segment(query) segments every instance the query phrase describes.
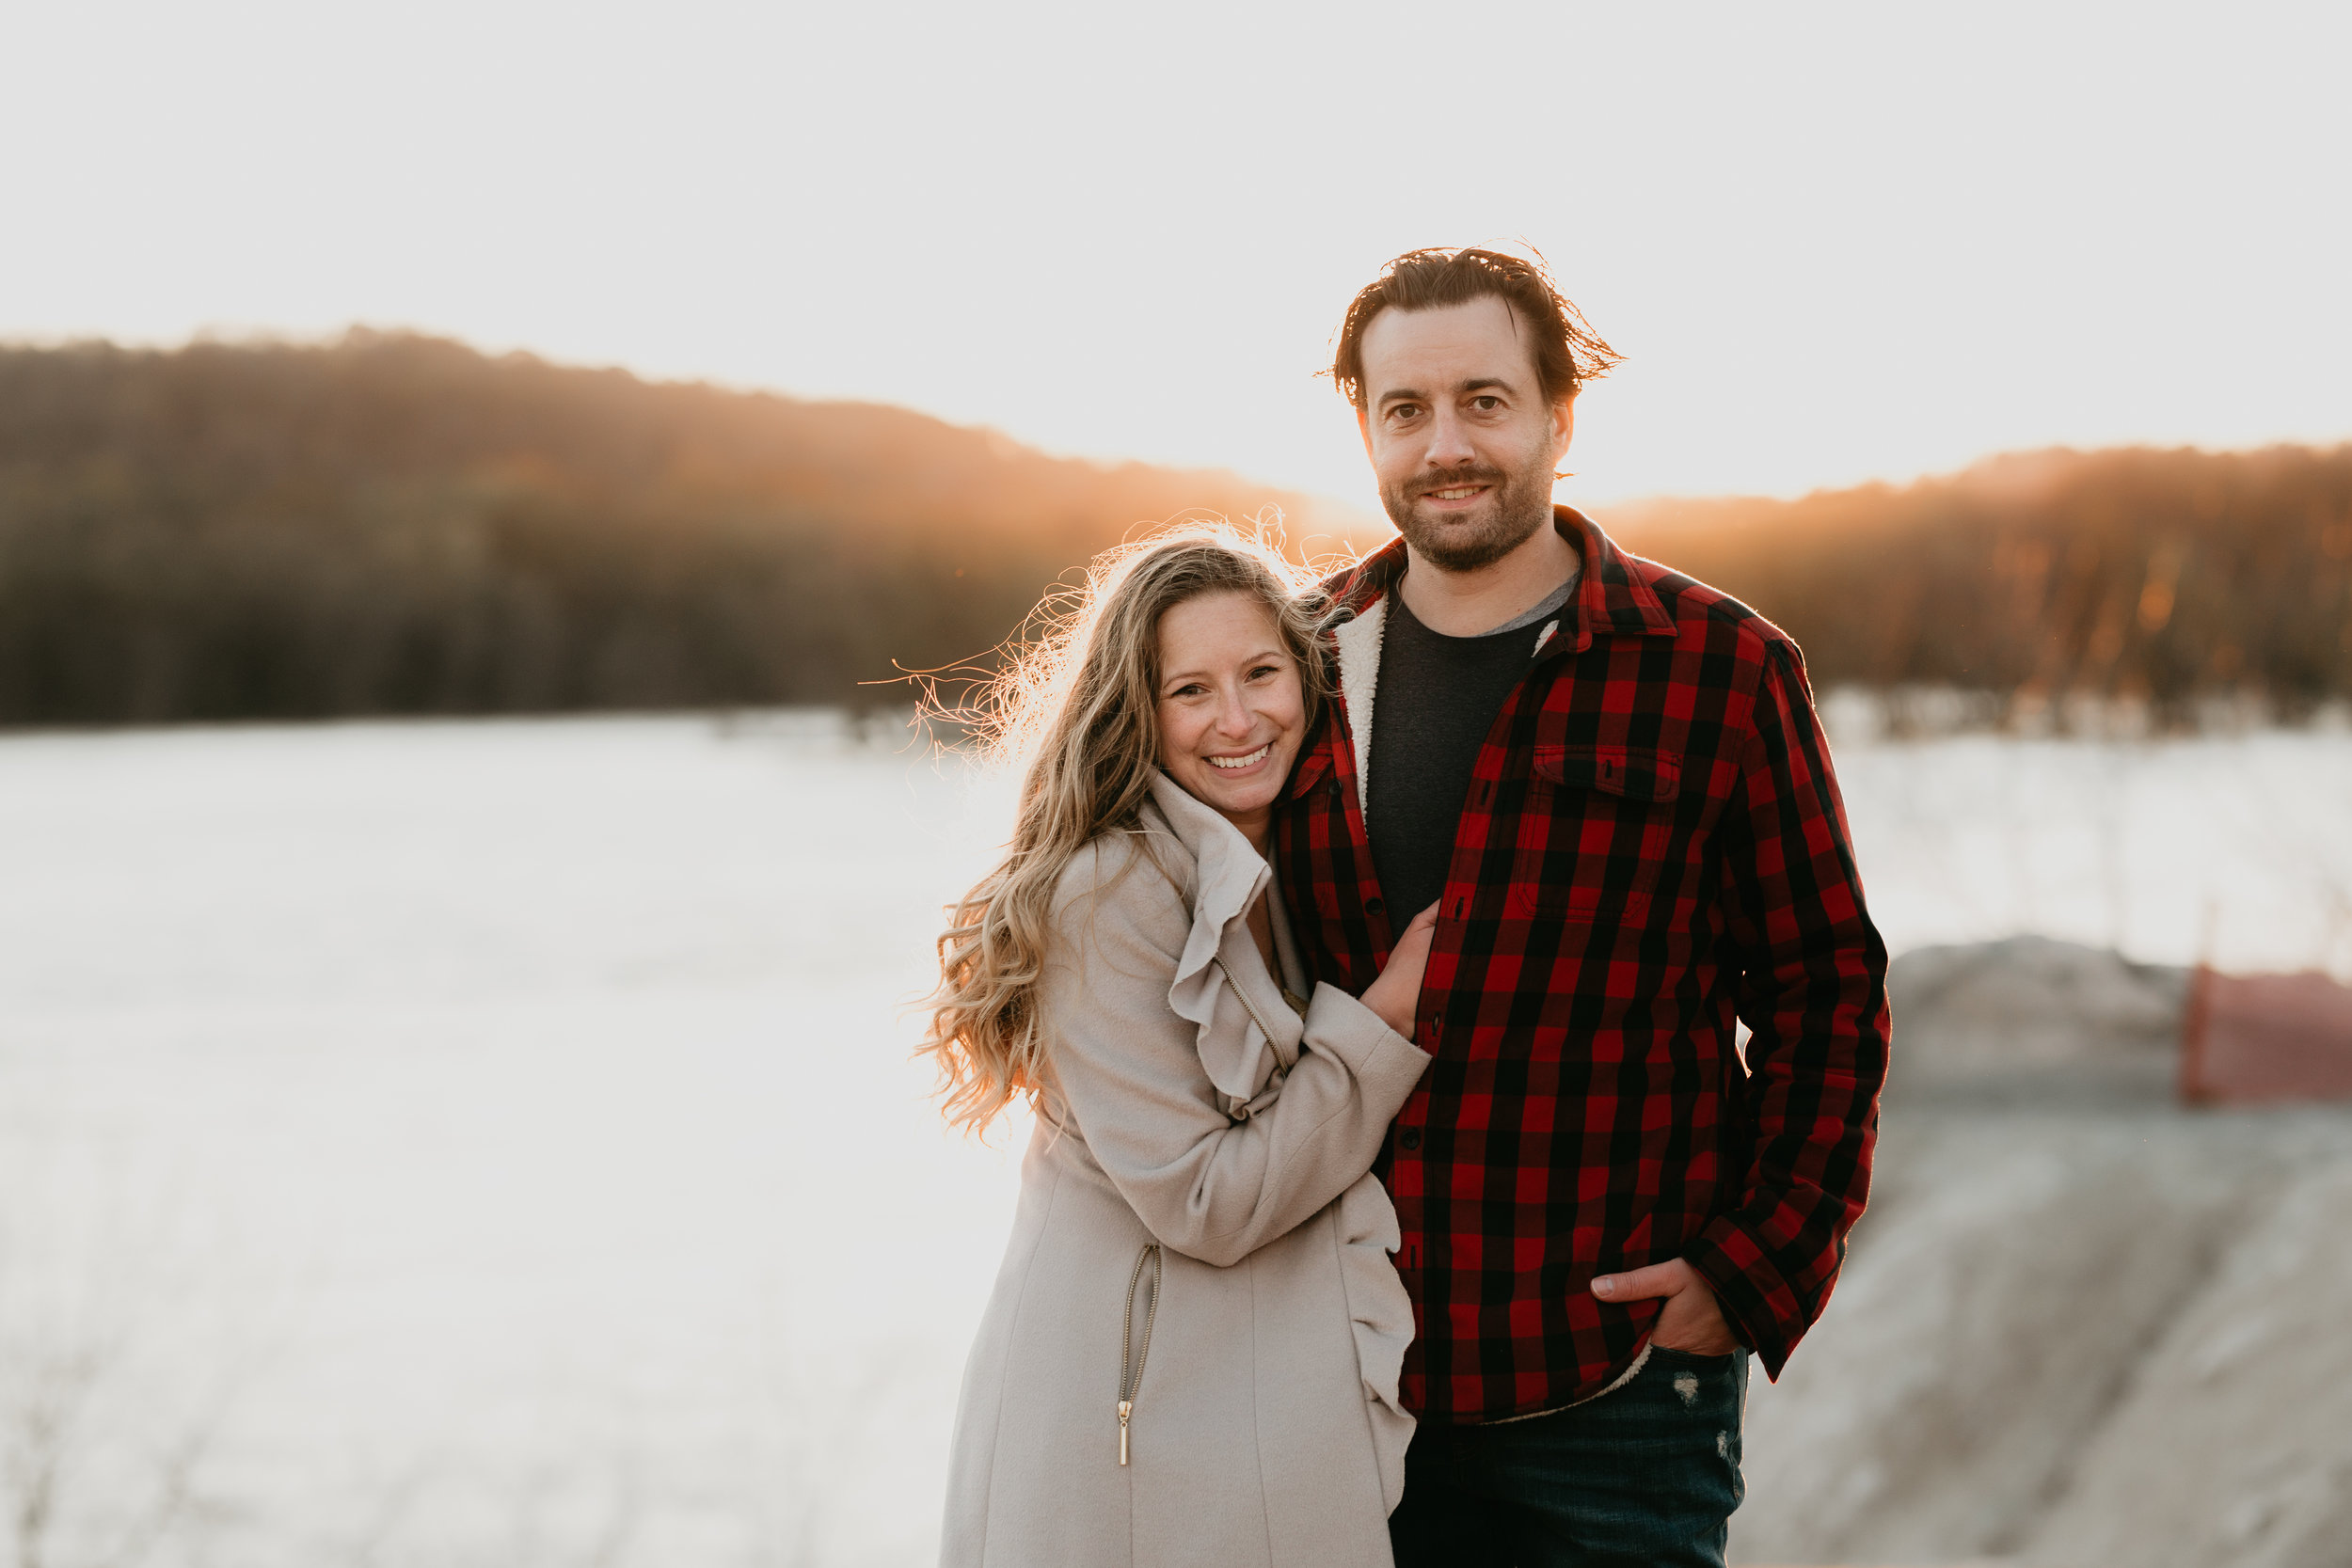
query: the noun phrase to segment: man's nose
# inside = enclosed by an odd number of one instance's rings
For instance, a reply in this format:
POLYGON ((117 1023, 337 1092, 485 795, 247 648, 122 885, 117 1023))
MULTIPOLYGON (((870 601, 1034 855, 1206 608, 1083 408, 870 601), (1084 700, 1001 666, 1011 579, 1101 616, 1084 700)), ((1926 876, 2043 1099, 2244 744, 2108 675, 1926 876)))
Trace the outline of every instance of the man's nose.
POLYGON ((1455 411, 1440 408, 1433 418, 1426 458, 1432 467, 1448 468, 1462 467, 1474 461, 1477 453, 1470 442, 1467 425, 1455 411))

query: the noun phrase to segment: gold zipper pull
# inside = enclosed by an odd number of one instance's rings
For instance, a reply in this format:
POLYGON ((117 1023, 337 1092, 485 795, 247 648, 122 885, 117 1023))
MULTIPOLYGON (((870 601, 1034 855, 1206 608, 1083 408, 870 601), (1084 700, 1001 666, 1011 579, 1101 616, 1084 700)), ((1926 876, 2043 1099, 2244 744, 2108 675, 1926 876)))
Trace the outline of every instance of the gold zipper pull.
POLYGON ((1119 1463, 1120 1466, 1128 1466, 1130 1458, 1129 1442, 1130 1420, 1133 1405, 1133 1401, 1123 1400, 1118 1402, 1117 1411, 1119 1425, 1120 1447, 1119 1463))

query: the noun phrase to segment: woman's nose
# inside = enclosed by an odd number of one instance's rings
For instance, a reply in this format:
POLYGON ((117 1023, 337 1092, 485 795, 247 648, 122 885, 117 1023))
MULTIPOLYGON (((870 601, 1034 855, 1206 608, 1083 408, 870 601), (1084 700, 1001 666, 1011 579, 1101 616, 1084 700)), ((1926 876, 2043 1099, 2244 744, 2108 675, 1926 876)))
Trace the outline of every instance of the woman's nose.
POLYGON ((1246 736, 1253 726, 1253 716, 1238 693, 1232 693, 1220 703, 1216 720, 1217 733, 1237 737, 1246 736))

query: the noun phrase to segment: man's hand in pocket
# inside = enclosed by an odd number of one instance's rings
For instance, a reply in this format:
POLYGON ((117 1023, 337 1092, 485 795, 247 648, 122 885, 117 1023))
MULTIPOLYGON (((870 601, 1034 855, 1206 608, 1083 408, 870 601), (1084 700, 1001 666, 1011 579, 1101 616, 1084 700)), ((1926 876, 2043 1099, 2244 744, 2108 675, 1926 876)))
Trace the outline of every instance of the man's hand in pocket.
POLYGON ((1618 1275, 1596 1276, 1590 1287, 1597 1298, 1615 1304, 1660 1297, 1664 1301, 1650 1335, 1651 1345, 1700 1355, 1724 1355, 1741 1348, 1723 1315, 1712 1290, 1688 1262, 1679 1259, 1618 1275))

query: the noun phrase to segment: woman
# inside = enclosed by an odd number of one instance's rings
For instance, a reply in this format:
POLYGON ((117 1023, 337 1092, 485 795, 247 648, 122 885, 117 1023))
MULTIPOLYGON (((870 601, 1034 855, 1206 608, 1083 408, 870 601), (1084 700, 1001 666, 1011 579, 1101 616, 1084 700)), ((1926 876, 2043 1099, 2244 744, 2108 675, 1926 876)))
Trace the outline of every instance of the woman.
POLYGON ((942 1066, 951 1118, 979 1129, 1020 1093, 1037 1109, 1013 1234, 966 1370, 951 1460, 942 1562, 1022 1568, 1107 1565, 1384 1565, 1412 1421, 1397 1402, 1397 1375, 1413 1320, 1388 1252, 1397 1245, 1396 1215, 1368 1166, 1429 1058, 1408 1041, 1435 909, 1414 923, 1362 1001, 1308 980, 1264 854, 1273 808, 1325 694, 1312 626, 1275 558, 1231 537, 1187 537, 1150 546, 1104 580, 1057 643, 1013 675, 1013 733, 1036 736, 1012 843, 1001 864, 954 909, 928 1046, 942 1066))

